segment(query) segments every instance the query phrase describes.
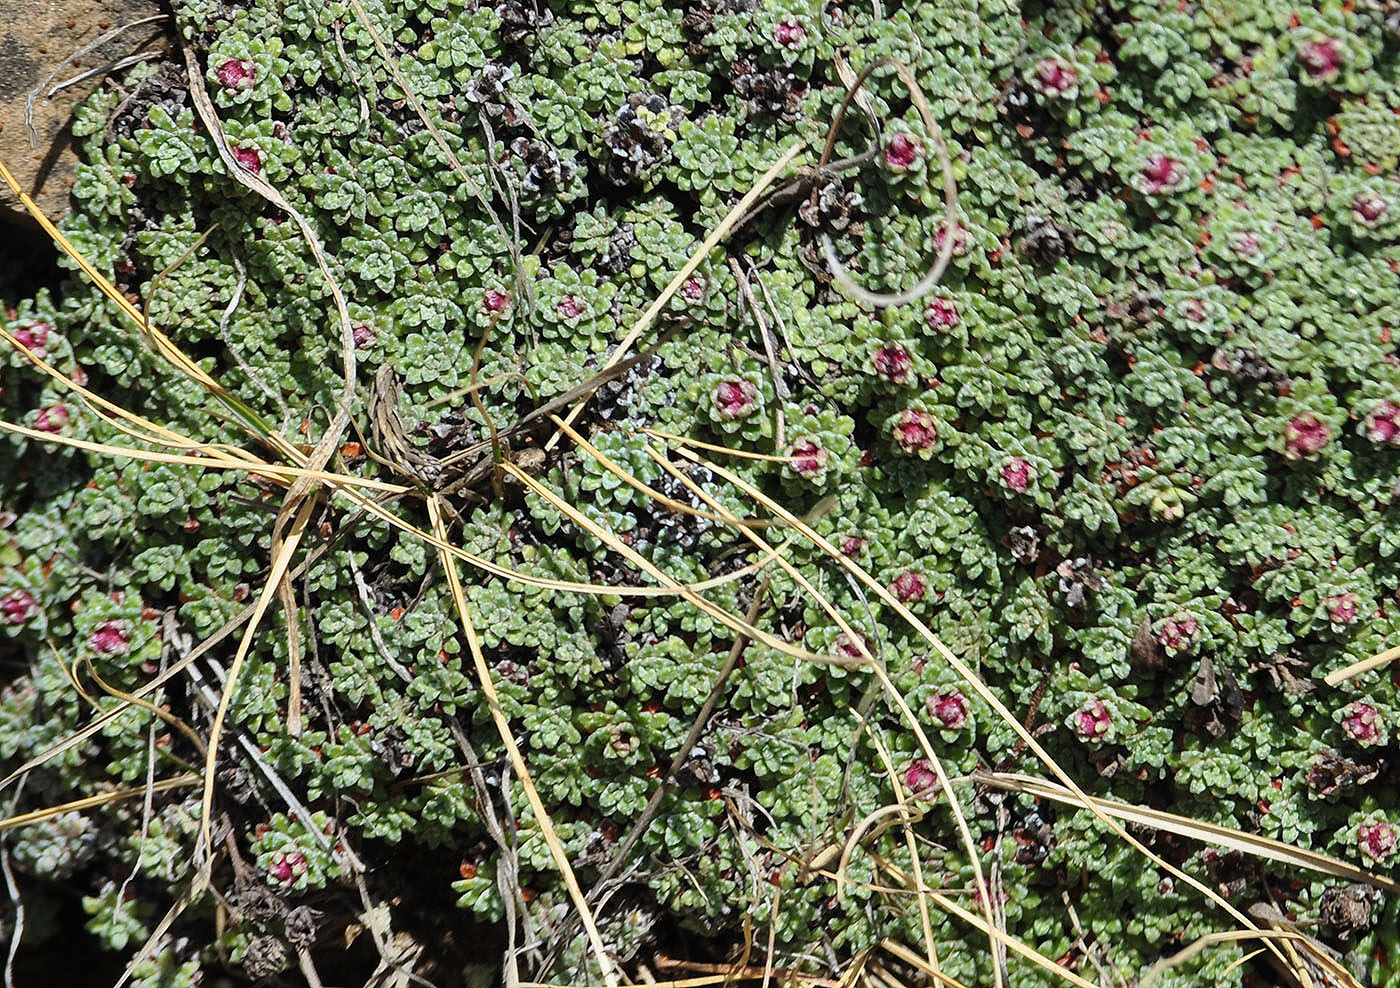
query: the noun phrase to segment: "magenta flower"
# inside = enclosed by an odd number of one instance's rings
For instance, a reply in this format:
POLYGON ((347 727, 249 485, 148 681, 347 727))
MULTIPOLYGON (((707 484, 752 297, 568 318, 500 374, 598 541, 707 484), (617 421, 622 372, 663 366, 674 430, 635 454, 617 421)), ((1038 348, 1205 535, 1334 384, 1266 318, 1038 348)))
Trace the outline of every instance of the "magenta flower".
POLYGON ((896 132, 886 141, 884 153, 885 163, 890 170, 901 173, 910 170, 920 159, 923 152, 920 143, 910 135, 902 132, 896 132))
POLYGON ((937 694, 926 701, 926 706, 931 717, 944 729, 955 730, 965 725, 967 718, 967 702, 965 696, 957 689, 951 688, 937 694))
POLYGON ((262 166, 262 157, 257 148, 244 146, 232 148, 232 154, 239 167, 253 174, 259 174, 262 166))
POLYGON ((876 373, 881 377, 897 385, 908 385, 913 378, 912 369, 912 360, 906 348, 896 344, 888 344, 877 349, 874 354, 873 361, 876 373))
POLYGON ((1157 636, 1158 641, 1167 652, 1176 653, 1182 652, 1194 645, 1199 629, 1195 618, 1188 614, 1177 614, 1167 620, 1163 625, 1157 636))
POLYGON ((353 343, 356 349, 361 349, 371 345, 376 341, 377 336, 369 326, 362 324, 357 324, 352 326, 352 337, 353 343))
POLYGON ((920 758, 911 762, 904 774, 904 783, 915 797, 930 801, 935 798, 939 787, 939 776, 937 771, 927 759, 920 758))
POLYGON ((15 330, 12 335, 19 344, 32 352, 37 356, 42 358, 47 356, 46 344, 53 327, 43 322, 35 322, 15 330))
POLYGON ((105 656, 124 654, 129 650, 130 645, 126 622, 110 620, 102 623, 89 635, 88 644, 97 653, 105 656))
POLYGON ((1143 191, 1152 195, 1160 195, 1174 192, 1187 173, 1181 162, 1160 152, 1154 152, 1149 157, 1140 174, 1143 191))
POLYGON ((556 304, 556 309, 561 318, 570 319, 581 315, 586 310, 583 302, 576 296, 572 294, 566 294, 560 298, 556 304))
POLYGON ((720 421, 731 421, 752 415, 757 409, 758 389, 748 380, 723 381, 716 387, 712 396, 712 404, 720 421))
POLYGON ((892 431, 893 436, 902 451, 908 455, 918 455, 926 459, 931 456, 937 441, 938 433, 935 421, 932 415, 924 411, 913 409, 906 409, 896 418, 892 431))
POLYGON ((1329 37, 1323 37, 1301 44, 1298 49, 1298 60, 1311 82, 1321 84, 1332 82, 1339 76, 1342 62, 1342 52, 1340 44, 1337 40, 1329 37))
POLYGON ((1363 853, 1375 861, 1381 861, 1394 853, 1397 843, 1396 831, 1390 824, 1383 822, 1363 824, 1359 826, 1357 836, 1358 846, 1363 853))
POLYGON ((1349 738, 1365 748, 1382 743, 1385 739, 1384 723, 1379 712, 1370 704, 1360 701, 1354 701, 1342 710, 1342 728, 1349 738))
POLYGON ((835 644, 835 654, 848 658, 857 659, 862 659, 866 656, 862 651, 862 646, 873 655, 868 638, 864 635, 858 632, 859 642, 843 631, 837 638, 835 644))
POLYGON ((1347 592, 1333 595, 1326 599, 1325 604, 1331 623, 1339 625, 1350 625, 1358 619, 1357 598, 1355 594, 1347 592))
POLYGON ((1294 417, 1284 429, 1284 457, 1290 460, 1298 460, 1315 455, 1323 449, 1331 439, 1332 428, 1308 411, 1294 417))
MULTIPOLYGON (((968 252, 968 239, 966 230, 960 225, 955 225, 954 230, 954 237, 952 251, 952 257, 962 257, 968 252)), ((935 251, 941 255, 947 239, 947 229, 941 226, 934 240, 935 251)))
POLYGON ((927 582, 923 575, 911 569, 897 576, 891 585, 891 591, 901 603, 909 604, 919 601, 926 595, 928 588, 927 582))
POLYGON ((70 415, 66 406, 60 403, 39 410, 35 419, 35 428, 40 431, 51 433, 59 433, 67 426, 70 420, 70 415))
POLYGON ((1077 75, 1074 70, 1056 58, 1045 58, 1036 63, 1034 76, 1030 79, 1032 87, 1042 94, 1053 97, 1059 97, 1074 89, 1077 84, 1077 75))
POLYGON ((794 17, 789 16, 785 18, 776 25, 774 31, 774 42, 780 46, 789 48, 794 47, 801 43, 807 36, 807 31, 804 25, 794 17))
POLYGON ((1112 725, 1112 716, 1106 705, 1099 699, 1088 701, 1072 716, 1075 729, 1081 738, 1090 741, 1101 741, 1108 733, 1112 725))
POLYGON ((0 597, 0 622, 10 626, 24 625, 38 610, 37 603, 31 594, 21 589, 15 589, 0 597))
POLYGON ((1364 419, 1363 424, 1367 438, 1377 444, 1400 445, 1400 405, 1386 398, 1364 419))
POLYGON ((502 291, 493 288, 486 290, 483 294, 482 304, 485 311, 491 313, 501 312, 510 304, 510 296, 502 291))
POLYGON ((806 479, 813 479, 823 472, 829 459, 829 454, 813 438, 801 438, 794 442, 789 452, 788 468, 806 479))
POLYGON ((230 59, 223 62, 216 70, 216 77, 220 85, 229 90, 238 91, 245 91, 252 88, 255 83, 256 75, 256 69, 253 61, 240 59, 230 59))
POLYGON ((1005 486, 1018 493, 1024 493, 1029 487, 1033 474, 1033 469, 1027 460, 1019 456, 1010 459, 1001 471, 1001 477, 1005 486))
POLYGON ((1261 243, 1257 234, 1251 231, 1243 231, 1233 235, 1232 242, 1234 249, 1241 257, 1250 258, 1258 255, 1261 248, 1261 243))
POLYGON ((932 328, 939 330, 951 329, 960 323, 960 313, 955 303, 947 299, 935 297, 928 304, 925 309, 925 318, 928 325, 932 328))
POLYGON ((1389 202, 1385 197, 1376 192, 1367 190, 1360 193, 1354 198, 1351 209, 1352 217, 1359 223, 1367 227, 1373 227, 1379 222, 1389 210, 1389 202))
POLYGON ((273 858, 268 868, 268 874, 275 882, 285 885, 290 885, 306 872, 308 865, 306 858, 299 850, 279 851, 273 858))

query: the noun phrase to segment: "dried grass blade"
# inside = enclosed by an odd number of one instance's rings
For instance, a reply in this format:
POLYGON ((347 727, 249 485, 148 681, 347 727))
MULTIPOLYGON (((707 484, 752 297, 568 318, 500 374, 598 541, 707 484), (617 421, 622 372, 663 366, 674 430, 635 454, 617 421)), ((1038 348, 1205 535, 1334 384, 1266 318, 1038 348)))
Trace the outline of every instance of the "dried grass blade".
MULTIPOLYGON (((476 632, 454 558, 440 551, 440 559, 479 680, 493 720, 545 840, 582 922, 608 988, 618 988, 621 980, 598 930, 593 916, 544 805, 532 781, 528 767, 515 741, 512 729, 502 707, 476 632)), ((437 498, 430 498, 427 503, 434 532, 441 540, 446 541, 447 532, 437 498)))
POLYGON ((1335 687, 1347 679, 1359 676, 1390 663, 1400 657, 1400 646, 1396 646, 1375 655, 1367 659, 1352 664, 1324 676, 1324 682, 1329 686, 1335 687))
POLYGON ((277 593, 280 581, 286 575, 316 504, 315 499, 305 498, 301 503, 284 541, 272 558, 272 569, 255 605, 230 667, 211 728, 204 767, 204 785, 201 803, 200 834, 196 849, 196 858, 202 860, 202 868, 191 894, 196 895, 202 891, 207 882, 212 853, 212 812, 216 765, 223 728, 233 697, 238 689, 238 678, 262 619, 277 593))
POLYGON ((973 777, 981 784, 1006 791, 1025 793, 1064 804, 1084 807, 1084 798, 1101 813, 1140 826, 1144 826, 1271 860, 1283 864, 1373 886, 1392 893, 1400 892, 1400 882, 1325 855, 1268 838, 1162 811, 1095 797, 1082 797, 1059 785, 1037 778, 1020 774, 977 772, 973 777))
POLYGON ((0 832, 39 822, 70 812, 80 811, 118 801, 145 795, 148 790, 153 793, 160 793, 197 784, 200 777, 192 772, 183 775, 159 781, 150 786, 130 787, 93 795, 43 809, 17 814, 0 820, 0 832))

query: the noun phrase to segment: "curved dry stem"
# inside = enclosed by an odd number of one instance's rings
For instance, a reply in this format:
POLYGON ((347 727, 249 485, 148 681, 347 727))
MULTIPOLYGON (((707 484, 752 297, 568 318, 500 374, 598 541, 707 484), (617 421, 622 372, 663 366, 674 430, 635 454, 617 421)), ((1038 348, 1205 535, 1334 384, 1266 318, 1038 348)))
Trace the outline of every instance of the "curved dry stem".
MULTIPOLYGON (((674 595, 678 595, 732 630, 798 660, 847 668, 864 668, 869 660, 822 655, 801 649, 754 626, 708 600, 671 577, 618 538, 615 533, 601 527, 517 466, 508 462, 502 466, 507 473, 562 512, 573 522, 623 556, 633 565, 658 581, 674 595)), ((769 553, 780 566, 785 562, 776 549, 769 547, 769 553)))
POLYGON ((128 706, 143 709, 182 733, 195 747, 201 756, 206 754, 204 742, 190 725, 186 721, 149 700, 122 690, 106 682, 96 671, 90 658, 83 657, 89 675, 104 693, 121 701, 128 706))
MULTIPOLYGON (((638 319, 604 364, 605 370, 622 361, 635 343, 651 326, 686 281, 699 267, 712 250, 729 235, 745 216, 749 209, 796 158, 806 145, 799 141, 789 147, 763 174, 752 187, 707 236, 700 246, 638 319)), ((586 399, 582 399, 563 419, 571 425, 583 409, 586 399)), ((545 450, 554 449, 562 436, 557 431, 545 444, 545 450)))
POLYGON ((915 76, 904 62, 889 58, 877 60, 869 66, 854 80, 848 83, 848 94, 833 122, 828 144, 829 149, 851 99, 877 69, 891 65, 908 89, 917 111, 938 152, 942 172, 945 209, 943 224, 943 244, 934 262, 924 276, 914 286, 897 293, 874 293, 857 284, 837 254, 830 236, 823 232, 819 238, 823 254, 834 280, 847 294, 875 308, 890 307, 911 303, 923 297, 937 284, 945 272, 955 249, 957 222, 956 182, 950 157, 942 131, 915 76))

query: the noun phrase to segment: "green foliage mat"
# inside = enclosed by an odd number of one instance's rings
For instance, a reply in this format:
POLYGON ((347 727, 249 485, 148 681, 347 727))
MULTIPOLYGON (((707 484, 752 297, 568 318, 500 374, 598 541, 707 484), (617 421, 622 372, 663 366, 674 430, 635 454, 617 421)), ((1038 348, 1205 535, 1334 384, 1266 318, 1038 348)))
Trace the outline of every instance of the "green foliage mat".
MULTIPOLYGON (((930 296, 875 312, 834 288, 819 245, 824 234, 867 289, 893 292, 917 282, 946 237, 936 147, 891 68, 877 69, 866 92, 880 132, 854 109, 838 133, 834 159, 875 152, 862 166, 816 177, 739 228, 667 307, 660 350, 594 396, 578 425, 605 454, 674 500, 701 501, 648 457, 646 427, 775 457, 716 460, 802 514, 962 655, 1087 790, 1306 846, 1383 872, 1397 861, 1396 684, 1384 667, 1332 688, 1321 677, 1397 642, 1400 368, 1391 334, 1400 321, 1400 17, 1382 0, 1292 10, 1263 0, 1046 6, 961 3, 621 2, 366 4, 368 17, 463 170, 456 172, 345 2, 247 0, 176 5, 238 165, 267 179, 309 218, 349 299, 363 395, 384 363, 399 370, 411 440, 436 455, 488 436, 468 389, 477 340, 493 324, 476 379, 481 406, 502 426, 591 376, 703 237, 796 138, 819 150, 845 91, 836 67, 900 58, 915 71, 947 136, 960 194, 951 268, 930 296)), ((332 969, 372 903, 423 949, 420 972, 455 985, 473 941, 513 924, 527 975, 579 983, 597 979, 539 828, 493 730, 432 550, 335 502, 316 517, 307 541, 322 552, 298 582, 307 730, 285 734, 287 621, 271 616, 243 673, 217 790, 218 889, 180 916, 138 982, 294 971, 298 945, 332 969), (354 888, 328 848, 338 842, 365 862, 367 887, 354 888), (301 819, 256 765, 261 759, 315 816, 301 819), (483 769, 479 791, 464 772, 464 740, 483 769)), ((692 758, 629 857, 600 924, 623 968, 663 956, 731 960, 750 917, 757 960, 773 928, 773 966, 835 977, 883 938, 923 948, 921 912, 889 879, 918 853, 924 880, 974 910, 972 870, 943 799, 928 792, 910 844, 893 828, 851 855, 845 894, 801 866, 893 798, 891 771, 917 792, 928 775, 909 725, 870 696, 867 674, 802 662, 750 642, 692 758)), ((13 642, 0 701, 0 762, 15 767, 114 703, 96 682, 130 692, 241 611, 263 586, 276 496, 242 476, 112 458, 11 436, 0 442, 0 623, 13 642)), ((294 225, 232 179, 193 110, 182 67, 142 64, 82 106, 75 127, 86 154, 64 230, 181 348, 293 442, 318 439, 338 398, 340 339, 327 285, 294 225)), ((503 704, 568 856, 589 888, 664 776, 730 649, 734 633, 678 598, 597 598, 468 574, 468 596, 503 704)), ((1094 981, 1120 985, 1229 918, 1107 833, 1091 816, 956 783, 987 870, 997 866, 1007 930, 1094 981)), ((78 889, 93 933, 109 948, 134 952, 189 879, 200 802, 196 786, 80 811, 7 832, 4 847, 25 899, 29 943, 59 932, 55 910, 78 889)), ((58 295, 11 301, 8 330, 98 393, 200 440, 247 444, 202 390, 163 363, 95 289, 74 277, 58 295)), ((800 537, 785 552, 861 631, 956 776, 993 765, 1040 772, 1013 734, 908 626, 800 537)), ((1146 830, 1140 839, 1241 907, 1272 900, 1373 970, 1397 951, 1395 905, 1248 857, 1146 830)), ((540 478, 682 583, 708 580, 755 558, 740 534, 642 495, 564 443, 540 478)), ((511 488, 484 501, 458 500, 463 548, 539 578, 617 584, 647 582, 542 499, 511 488)), ((182 731, 135 710, 3 793, 7 814, 178 774, 203 760, 182 731)), ((3 415, 43 431, 121 445, 126 437, 7 351, 3 415)), ((774 570, 758 625, 816 654, 860 653, 788 576, 774 570)), ((928 920, 944 971, 966 984, 991 984, 991 952, 976 930, 936 909, 928 920)), ((1157 983, 1243 985, 1242 945, 1222 944, 1157 983)), ((210 716, 183 675, 158 700, 205 736, 210 716)), ((706 594, 741 615, 758 592, 752 574, 706 594)), ((757 510, 707 469, 689 475, 741 517, 757 510)), ((1009 984, 1048 985, 1055 977, 1012 956, 1009 984)), ((426 525, 411 498, 394 509, 426 525)), ((234 638, 209 653, 226 666, 234 638)))

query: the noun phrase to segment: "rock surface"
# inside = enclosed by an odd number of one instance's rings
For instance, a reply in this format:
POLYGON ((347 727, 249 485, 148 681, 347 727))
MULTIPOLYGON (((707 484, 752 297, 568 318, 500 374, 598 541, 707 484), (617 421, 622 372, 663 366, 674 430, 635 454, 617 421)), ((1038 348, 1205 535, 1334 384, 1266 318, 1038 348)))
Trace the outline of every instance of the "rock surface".
MULTIPOLYGON (((138 53, 163 49, 168 18, 137 24, 89 51, 84 49, 112 30, 163 13, 155 0, 0 0, 0 158, 48 216, 55 218, 67 211, 76 162, 68 129, 74 105, 88 96, 104 77, 100 72, 47 98, 45 94, 56 85, 138 53), (37 134, 37 149, 25 120, 27 100, 34 89, 43 88, 34 100, 32 124, 37 134)), ((0 221, 30 223, 27 212, 5 185, 0 182, 0 221)))

